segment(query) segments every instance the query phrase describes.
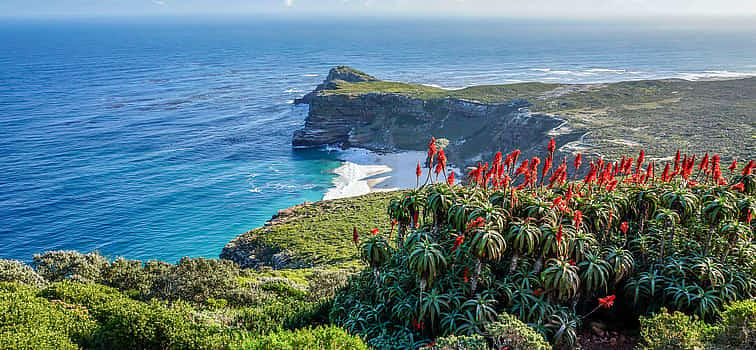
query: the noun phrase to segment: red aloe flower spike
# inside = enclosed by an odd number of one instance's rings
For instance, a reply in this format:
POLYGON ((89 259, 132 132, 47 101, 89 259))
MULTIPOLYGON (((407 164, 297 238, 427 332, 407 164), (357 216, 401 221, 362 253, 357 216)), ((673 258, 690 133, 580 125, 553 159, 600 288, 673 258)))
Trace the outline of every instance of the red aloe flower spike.
POLYGON ((709 157, 709 156, 708 152, 706 152, 704 157, 700 163, 698 169, 699 171, 704 169, 708 167, 709 157))
POLYGON ((459 235, 455 240, 454 246, 453 246, 451 251, 453 252, 457 250, 463 242, 465 238, 465 236, 463 235, 459 235))
POLYGON ((443 149, 440 149, 438 152, 438 161, 442 168, 446 168, 447 162, 447 158, 443 149))
POLYGON ((679 171, 680 167, 680 153, 679 148, 676 152, 675 161, 675 170, 676 172, 679 171))
POLYGON ((359 237, 358 232, 356 228, 357 227, 353 227, 353 241, 356 246, 359 242, 359 237))
POLYGON ((583 218, 583 214, 582 211, 578 210, 576 210, 575 213, 573 220, 573 224, 575 227, 578 231, 582 223, 583 218))
POLYGON ((639 154, 636 165, 636 171, 640 171, 641 165, 643 164, 645 156, 645 153, 643 149, 641 149, 639 153, 639 154))
POLYGON ((419 185, 419 179, 422 174, 422 171, 419 160, 417 163, 416 172, 417 179, 416 186, 417 188, 419 185))
POLYGON ((413 219, 415 227, 418 228, 420 224, 419 223, 419 212, 416 211, 413 216, 413 219))
POLYGON ((743 192, 745 190, 745 186, 742 182, 735 185, 731 186, 731 189, 738 190, 736 191, 743 192))
POLYGON ((455 179, 455 173, 453 172, 452 171, 447 179, 447 184, 450 186, 454 185, 455 179))
POLYGON ((731 174, 736 170, 737 166, 737 159, 733 159, 733 161, 729 167, 727 168, 729 169, 731 174))
POLYGON ((744 167, 742 174, 744 176, 750 175, 751 174, 754 167, 756 167, 756 165, 754 162, 754 160, 750 160, 748 164, 744 167))
POLYGON ((578 153, 575 158, 574 163, 575 170, 579 169, 582 163, 582 157, 581 153, 578 153))
POLYGON ((646 178, 644 179, 644 183, 645 183, 649 176, 653 182, 654 174, 654 163, 653 161, 649 163, 649 164, 646 171, 646 178))
POLYGON ((747 220, 746 222, 749 226, 751 223, 753 218, 753 214, 751 210, 749 210, 747 214, 747 220))
POLYGON ((629 226, 627 222, 623 222, 620 226, 620 230, 624 233, 622 234, 627 234, 627 233, 629 226))
POLYGON ((670 169, 670 164, 671 163, 667 162, 664 170, 662 174, 662 181, 665 182, 669 181, 671 178, 669 173, 670 169))
POLYGON ((556 145, 555 147, 555 142, 553 138, 550 138, 549 144, 548 145, 547 150, 549 154, 553 155, 556 145))
POLYGON ((563 229, 562 225, 559 225, 556 237, 557 242, 560 243, 562 242, 563 234, 563 229))
POLYGON ((437 151, 436 142, 436 140, 433 136, 428 147, 428 154, 429 162, 432 163, 433 163, 433 158, 437 151))
POLYGON ((515 172, 515 176, 526 173, 526 172, 529 167, 529 160, 526 159, 515 172))
POLYGON ((607 309, 612 307, 614 303, 615 297, 615 295, 611 295, 604 298, 599 298, 599 307, 607 308, 607 309))
POLYGON ((463 282, 469 282, 468 277, 469 268, 467 267, 465 267, 463 280, 465 281, 463 282))
POLYGON ((379 229, 372 229, 371 232, 373 235, 377 235, 379 233, 379 229))

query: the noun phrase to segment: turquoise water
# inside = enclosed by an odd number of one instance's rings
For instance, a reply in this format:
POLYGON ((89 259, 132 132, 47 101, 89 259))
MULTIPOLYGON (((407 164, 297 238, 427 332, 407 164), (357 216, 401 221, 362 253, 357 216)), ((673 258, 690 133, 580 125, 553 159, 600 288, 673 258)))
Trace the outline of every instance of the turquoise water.
POLYGON ((308 108, 290 103, 320 82, 332 65, 348 64, 383 78, 455 87, 477 84, 524 81, 599 82, 653 78, 736 77, 756 73, 756 31, 748 28, 707 30, 686 25, 593 24, 562 22, 410 20, 381 21, 214 19, 155 19, 143 20, 100 20, 38 21, 5 20, 0 27, 0 257, 29 260, 34 253, 54 249, 98 250, 110 256, 174 261, 183 256, 216 256, 231 238, 261 224, 279 209, 308 200, 319 200, 332 184, 331 170, 340 164, 337 153, 322 150, 292 151, 290 141, 293 131, 302 125, 308 108))

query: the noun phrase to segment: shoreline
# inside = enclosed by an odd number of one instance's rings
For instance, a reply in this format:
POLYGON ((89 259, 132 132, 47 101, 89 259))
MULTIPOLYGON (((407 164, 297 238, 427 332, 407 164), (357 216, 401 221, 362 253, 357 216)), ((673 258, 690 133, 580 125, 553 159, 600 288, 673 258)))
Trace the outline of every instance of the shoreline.
POLYGON ((355 148, 339 151, 338 156, 343 164, 332 171, 338 176, 332 180, 333 187, 328 189, 324 196, 323 200, 328 200, 358 196, 374 192, 399 190, 400 189, 414 188, 416 184, 415 168, 418 161, 424 163, 426 155, 423 151, 409 151, 394 153, 379 154, 368 150, 355 148))
MULTIPOLYGON (((391 153, 376 153, 369 150, 353 148, 339 151, 338 157, 343 163, 332 172, 338 176, 332 182, 334 186, 325 193, 323 200, 328 200, 353 197, 375 192, 391 191, 416 188, 416 166, 419 161, 422 167, 427 157, 426 151, 407 151, 391 153)), ((421 182, 426 178, 428 169, 424 167, 421 182)), ((451 171, 459 173, 459 169, 450 166, 451 171)))

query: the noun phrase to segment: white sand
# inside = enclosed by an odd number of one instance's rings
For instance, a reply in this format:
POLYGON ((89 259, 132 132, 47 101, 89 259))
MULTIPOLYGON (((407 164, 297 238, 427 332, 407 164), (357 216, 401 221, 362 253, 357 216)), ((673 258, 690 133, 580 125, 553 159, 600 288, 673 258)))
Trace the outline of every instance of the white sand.
MULTIPOLYGON (((418 161, 424 162, 426 156, 425 152, 415 151, 396 153, 380 154, 360 149, 351 149, 344 151, 339 151, 339 157, 344 163, 333 171, 339 176, 333 180, 334 188, 329 189, 323 199, 330 199, 343 198, 361 195, 376 191, 384 191, 400 189, 414 188, 416 183, 415 169, 418 161)), ((428 169, 424 169, 423 180, 428 169)))

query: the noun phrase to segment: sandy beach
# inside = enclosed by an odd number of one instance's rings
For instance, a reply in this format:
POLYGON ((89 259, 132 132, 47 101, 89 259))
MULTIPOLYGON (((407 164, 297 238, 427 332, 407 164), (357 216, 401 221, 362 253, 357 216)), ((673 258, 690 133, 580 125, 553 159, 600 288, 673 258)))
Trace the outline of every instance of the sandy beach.
MULTIPOLYGON (((328 190, 324 197, 324 200, 357 196, 377 191, 387 191, 414 188, 416 184, 416 165, 419 160, 422 165, 427 156, 425 152, 419 151, 411 151, 381 154, 361 149, 351 149, 340 152, 339 157, 343 162, 341 166, 335 169, 334 173, 338 175, 333 181, 334 187, 328 190)), ((424 168, 421 183, 425 179, 428 169, 424 168)))

